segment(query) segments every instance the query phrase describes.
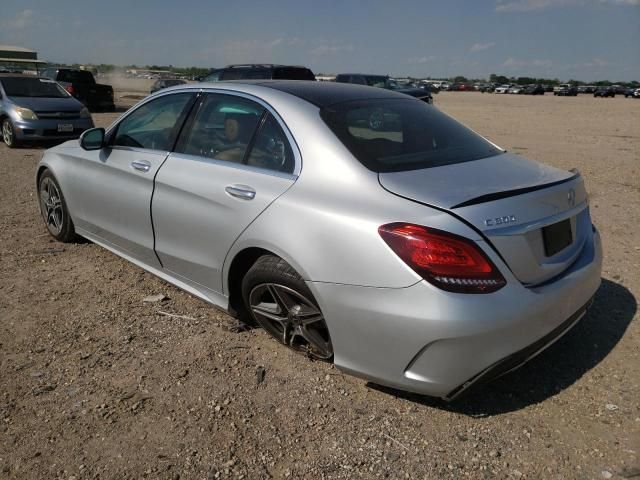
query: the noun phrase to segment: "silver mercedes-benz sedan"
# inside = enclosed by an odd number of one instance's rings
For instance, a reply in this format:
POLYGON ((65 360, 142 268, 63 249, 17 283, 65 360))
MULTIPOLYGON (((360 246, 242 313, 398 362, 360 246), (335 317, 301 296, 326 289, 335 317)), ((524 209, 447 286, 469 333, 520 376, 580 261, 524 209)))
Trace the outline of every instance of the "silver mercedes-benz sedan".
POLYGON ((202 84, 169 88, 138 103, 108 129, 91 129, 80 138, 46 151, 37 170, 37 186, 43 218, 50 233, 64 243, 83 236, 181 288, 249 322, 256 322, 278 341, 313 358, 332 361, 344 371, 387 386, 452 399, 474 386, 518 367, 550 345, 581 319, 599 286, 602 260, 600 237, 590 218, 587 195, 581 174, 542 165, 507 152, 423 101, 383 89, 345 84, 286 81, 202 84))

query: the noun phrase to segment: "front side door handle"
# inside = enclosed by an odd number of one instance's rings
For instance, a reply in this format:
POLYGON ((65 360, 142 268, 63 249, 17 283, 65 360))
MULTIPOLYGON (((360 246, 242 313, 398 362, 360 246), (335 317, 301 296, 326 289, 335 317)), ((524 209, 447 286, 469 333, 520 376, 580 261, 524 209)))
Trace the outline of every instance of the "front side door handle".
POLYGON ((143 172, 147 172, 150 170, 151 166, 152 165, 148 162, 142 160, 132 161, 131 166, 135 169, 143 172))
POLYGON ((229 185, 225 187, 225 191, 231 196, 245 200, 250 200, 254 199, 256 195, 256 191, 250 186, 237 184, 232 184, 234 185, 229 185))

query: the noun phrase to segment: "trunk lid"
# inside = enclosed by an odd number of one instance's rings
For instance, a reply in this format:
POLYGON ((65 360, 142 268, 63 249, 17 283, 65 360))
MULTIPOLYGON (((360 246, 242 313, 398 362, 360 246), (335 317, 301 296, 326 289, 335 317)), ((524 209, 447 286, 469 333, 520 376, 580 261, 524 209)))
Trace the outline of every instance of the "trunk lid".
POLYGON ((591 229, 587 195, 582 177, 578 174, 530 161, 509 153, 492 157, 451 165, 411 171, 379 174, 379 181, 385 189, 404 198, 443 209, 462 219, 483 233, 502 257, 516 277, 524 284, 533 285, 541 283, 559 274, 571 265, 578 256, 591 229), (564 232, 569 238, 561 238, 564 232))

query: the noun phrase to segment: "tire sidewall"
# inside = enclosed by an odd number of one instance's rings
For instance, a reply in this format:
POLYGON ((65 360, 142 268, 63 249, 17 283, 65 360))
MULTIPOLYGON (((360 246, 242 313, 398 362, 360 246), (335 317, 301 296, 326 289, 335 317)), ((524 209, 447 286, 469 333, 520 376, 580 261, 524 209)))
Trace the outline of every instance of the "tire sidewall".
MULTIPOLYGON (((289 264, 282 259, 273 255, 267 255, 260 258, 249 270, 242 280, 242 294, 244 306, 248 316, 258 325, 264 327, 260 321, 253 313, 249 299, 251 291, 258 285, 268 283, 278 284, 291 289, 302 295, 315 305, 321 313, 322 310, 315 297, 305 282, 289 264)), ((328 331, 329 340, 333 352, 333 343, 331 340, 331 332, 325 318, 324 323, 328 331)), ((334 357, 332 353, 331 359, 323 359, 321 360, 332 362, 334 357)), ((287 348, 292 348, 288 344, 287 348)), ((265 328, 268 333, 270 332, 265 328)))
POLYGON ((9 118, 4 118, 0 124, 0 130, 1 128, 0 134, 2 137, 2 142, 10 148, 15 148, 19 145, 19 141, 16 139, 16 135, 14 126, 9 118), (12 134, 11 136, 12 140, 12 143, 7 143, 4 138, 4 132, 5 124, 7 124, 11 130, 12 134))
POLYGON ((40 177, 38 183, 38 203, 41 217, 45 223, 45 227, 50 235, 62 242, 72 242, 76 237, 74 225, 68 210, 65 198, 59 183, 53 174, 47 169, 40 177), (59 193, 63 212, 63 224, 62 228, 58 234, 55 234, 50 230, 46 220, 41 199, 41 190, 43 182, 47 178, 54 183, 59 193))
POLYGON ((277 273, 271 270, 264 270, 262 269, 256 270, 252 267, 247 273, 243 279, 242 284, 242 294, 245 307, 254 321, 256 320, 251 310, 249 299, 250 294, 254 287, 266 283, 273 283, 282 285, 300 293, 313 302, 316 307, 320 308, 314 296, 304 281, 299 276, 286 273, 278 270, 277 273))

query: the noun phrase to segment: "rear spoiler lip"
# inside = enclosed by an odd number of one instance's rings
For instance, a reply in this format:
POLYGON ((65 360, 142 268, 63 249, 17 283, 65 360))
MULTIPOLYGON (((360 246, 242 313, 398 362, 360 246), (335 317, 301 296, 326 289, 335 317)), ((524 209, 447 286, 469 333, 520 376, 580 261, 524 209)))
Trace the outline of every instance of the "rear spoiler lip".
POLYGON ((571 169, 570 171, 573 175, 565 179, 561 180, 529 187, 520 188, 516 189, 498 192, 482 195, 460 203, 449 208, 451 209, 455 209, 488 202, 510 197, 524 194, 543 189, 558 185, 572 181, 580 177, 581 175, 577 169, 571 169))

